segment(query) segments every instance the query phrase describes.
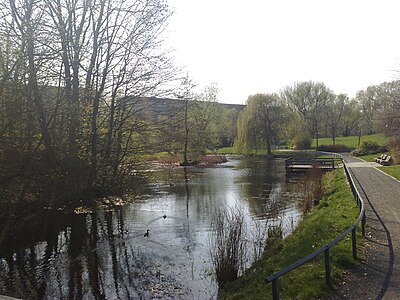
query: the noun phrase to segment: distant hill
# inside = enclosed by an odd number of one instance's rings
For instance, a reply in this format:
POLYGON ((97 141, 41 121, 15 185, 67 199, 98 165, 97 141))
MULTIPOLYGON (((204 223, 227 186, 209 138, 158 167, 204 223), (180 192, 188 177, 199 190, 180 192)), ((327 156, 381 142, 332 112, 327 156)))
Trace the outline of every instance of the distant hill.
MULTIPOLYGON (((157 116, 162 115, 166 116, 175 114, 179 110, 184 108, 185 101, 180 99, 165 98, 147 97, 127 97, 130 103, 135 106, 137 111, 141 111, 145 116, 152 118, 157 118, 157 116)), ((237 104, 233 104, 217 103, 217 105, 220 105, 225 108, 240 111, 244 109, 246 105, 237 104)))

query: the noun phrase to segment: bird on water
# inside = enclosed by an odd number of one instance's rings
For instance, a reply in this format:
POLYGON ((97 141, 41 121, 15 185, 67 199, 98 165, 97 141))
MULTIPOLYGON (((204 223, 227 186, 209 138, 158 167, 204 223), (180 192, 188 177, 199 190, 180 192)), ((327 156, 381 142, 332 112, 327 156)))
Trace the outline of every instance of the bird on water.
POLYGON ((149 233, 150 229, 149 231, 148 228, 146 233, 144 233, 144 237, 149 237, 149 233))

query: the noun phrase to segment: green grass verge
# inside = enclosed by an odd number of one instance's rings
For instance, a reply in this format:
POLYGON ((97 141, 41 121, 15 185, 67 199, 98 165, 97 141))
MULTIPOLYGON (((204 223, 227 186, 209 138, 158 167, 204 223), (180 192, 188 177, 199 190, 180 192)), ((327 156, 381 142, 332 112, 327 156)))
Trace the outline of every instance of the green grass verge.
POLYGON ((224 148, 219 148, 217 151, 218 154, 237 154, 237 150, 236 147, 222 147, 224 148))
POLYGON ((360 158, 368 162, 375 162, 375 159, 381 155, 381 154, 385 154, 389 155, 389 152, 383 152, 385 153, 371 154, 360 156, 357 157, 360 158))
MULTIPOLYGON (((324 184, 326 192, 318 207, 304 216, 296 230, 283 240, 275 239, 268 242, 262 259, 256 262, 245 274, 232 283, 225 286, 219 295, 221 299, 272 299, 271 285, 266 285, 264 281, 265 277, 298 260, 308 255, 337 237, 356 221, 359 212, 342 170, 336 170, 324 176, 324 184)), ((279 291, 282 299, 319 299, 324 297, 329 291, 325 284, 324 258, 320 254, 320 257, 285 275, 279 281, 279 291)), ((354 265, 351 248, 351 234, 330 250, 331 257, 332 277, 334 284, 337 283, 344 270, 354 265)), ((357 236, 361 236, 360 229, 357 236)))
POLYGON ((379 167, 379 169, 388 174, 394 177, 399 180, 400 180, 400 165, 395 165, 393 166, 387 166, 379 167))
MULTIPOLYGON (((364 141, 369 141, 378 143, 380 145, 387 145, 388 139, 385 135, 381 134, 375 134, 371 135, 365 135, 361 136, 361 143, 364 141)), ((336 140, 336 144, 341 144, 354 149, 358 147, 358 136, 350 136, 346 137, 337 137, 336 140)), ((319 145, 332 145, 332 139, 330 138, 319 138, 318 141, 319 145)), ((317 140, 313 139, 312 146, 312 148, 316 148, 316 141, 317 140)))

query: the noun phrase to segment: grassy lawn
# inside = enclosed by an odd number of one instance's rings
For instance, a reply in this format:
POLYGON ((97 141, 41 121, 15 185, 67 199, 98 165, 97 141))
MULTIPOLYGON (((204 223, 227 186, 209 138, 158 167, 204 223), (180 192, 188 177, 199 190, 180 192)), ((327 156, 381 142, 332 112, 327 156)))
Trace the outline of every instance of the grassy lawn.
MULTIPOLYGON (((314 149, 304 150, 295 150, 284 149, 280 150, 272 150, 273 154, 281 156, 305 156, 312 155, 316 152, 315 151, 314 149)), ((233 147, 222 147, 224 148, 219 148, 217 151, 218 154, 238 154, 237 152, 237 148, 233 147)), ((268 153, 265 149, 263 150, 252 151, 251 154, 253 154, 264 155, 268 153)))
MULTIPOLYGON (((273 153, 274 155, 287 157, 296 156, 308 156, 312 155, 316 151, 314 150, 289 150, 285 149, 283 150, 274 150, 273 153)), ((225 147, 217 150, 218 155, 219 154, 238 154, 236 148, 234 147, 225 147)), ((263 150, 252 151, 251 154, 262 155, 266 155, 267 151, 265 149, 263 150)))
MULTIPOLYGON (((351 136, 347 137, 336 137, 336 144, 341 144, 354 149, 358 147, 358 136, 351 136)), ((370 141, 378 143, 380 145, 387 145, 388 138, 382 134, 374 134, 372 135, 367 135, 361 136, 361 142, 366 141, 370 141)), ((217 150, 218 154, 237 154, 237 149, 234 147, 225 147, 217 150)), ((319 145, 332 145, 332 138, 319 138, 319 145)), ((259 150, 254 152, 254 154, 266 154, 266 150, 259 150)), ((312 150, 316 148, 316 142, 314 138, 311 146, 312 150)))
POLYGON ((392 176, 399 180, 400 180, 400 165, 396 165, 392 166, 387 166, 379 167, 379 169, 392 176))
POLYGON ((368 162, 375 162, 375 158, 379 157, 381 154, 385 154, 389 155, 391 153, 387 152, 383 152, 385 153, 371 154, 360 156, 357 157, 360 158, 368 162))
MULTIPOLYGON (((319 206, 304 216, 296 230, 283 240, 277 239, 270 240, 267 244, 263 258, 255 263, 246 273, 234 282, 226 286, 220 293, 222 299, 272 299, 271 284, 266 285, 264 281, 265 277, 282 268, 306 256, 332 240, 354 223, 358 216, 359 212, 342 170, 337 170, 327 174, 324 178, 324 184, 326 192, 319 206)), ((329 291, 325 284, 324 257, 322 256, 285 275, 279 281, 279 291, 282 299, 322 299, 329 291)), ((338 284, 340 276, 344 270, 355 264, 351 250, 351 235, 331 249, 332 280, 338 284)), ((361 236, 360 229, 357 236, 361 236)))
POLYGON ((237 150, 236 147, 222 147, 224 148, 219 148, 217 151, 218 154, 237 154, 237 150))
MULTIPOLYGON (((341 144, 354 149, 358 147, 358 136, 350 136, 346 137, 337 137, 336 140, 336 144, 341 144)), ((375 134, 371 135, 365 135, 361 136, 361 143, 364 141, 370 141, 378 143, 380 145, 386 145, 388 140, 387 137, 382 134, 375 134)), ((319 141, 319 145, 332 145, 332 139, 330 138, 319 138, 318 143, 319 141)), ((312 143, 312 148, 316 148, 316 140, 314 139, 312 143)))

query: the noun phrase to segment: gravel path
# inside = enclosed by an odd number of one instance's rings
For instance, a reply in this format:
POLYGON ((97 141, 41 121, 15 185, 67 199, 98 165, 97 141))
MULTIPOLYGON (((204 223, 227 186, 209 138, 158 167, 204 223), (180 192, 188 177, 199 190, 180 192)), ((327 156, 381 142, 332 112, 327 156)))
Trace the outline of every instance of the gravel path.
POLYGON ((387 175, 375 168, 379 164, 373 163, 368 163, 348 155, 343 155, 346 163, 355 177, 357 187, 361 195, 366 201, 366 215, 367 219, 366 236, 367 242, 363 250, 365 259, 356 269, 352 270, 345 274, 343 283, 336 287, 329 299, 400 299, 400 182, 387 175))

